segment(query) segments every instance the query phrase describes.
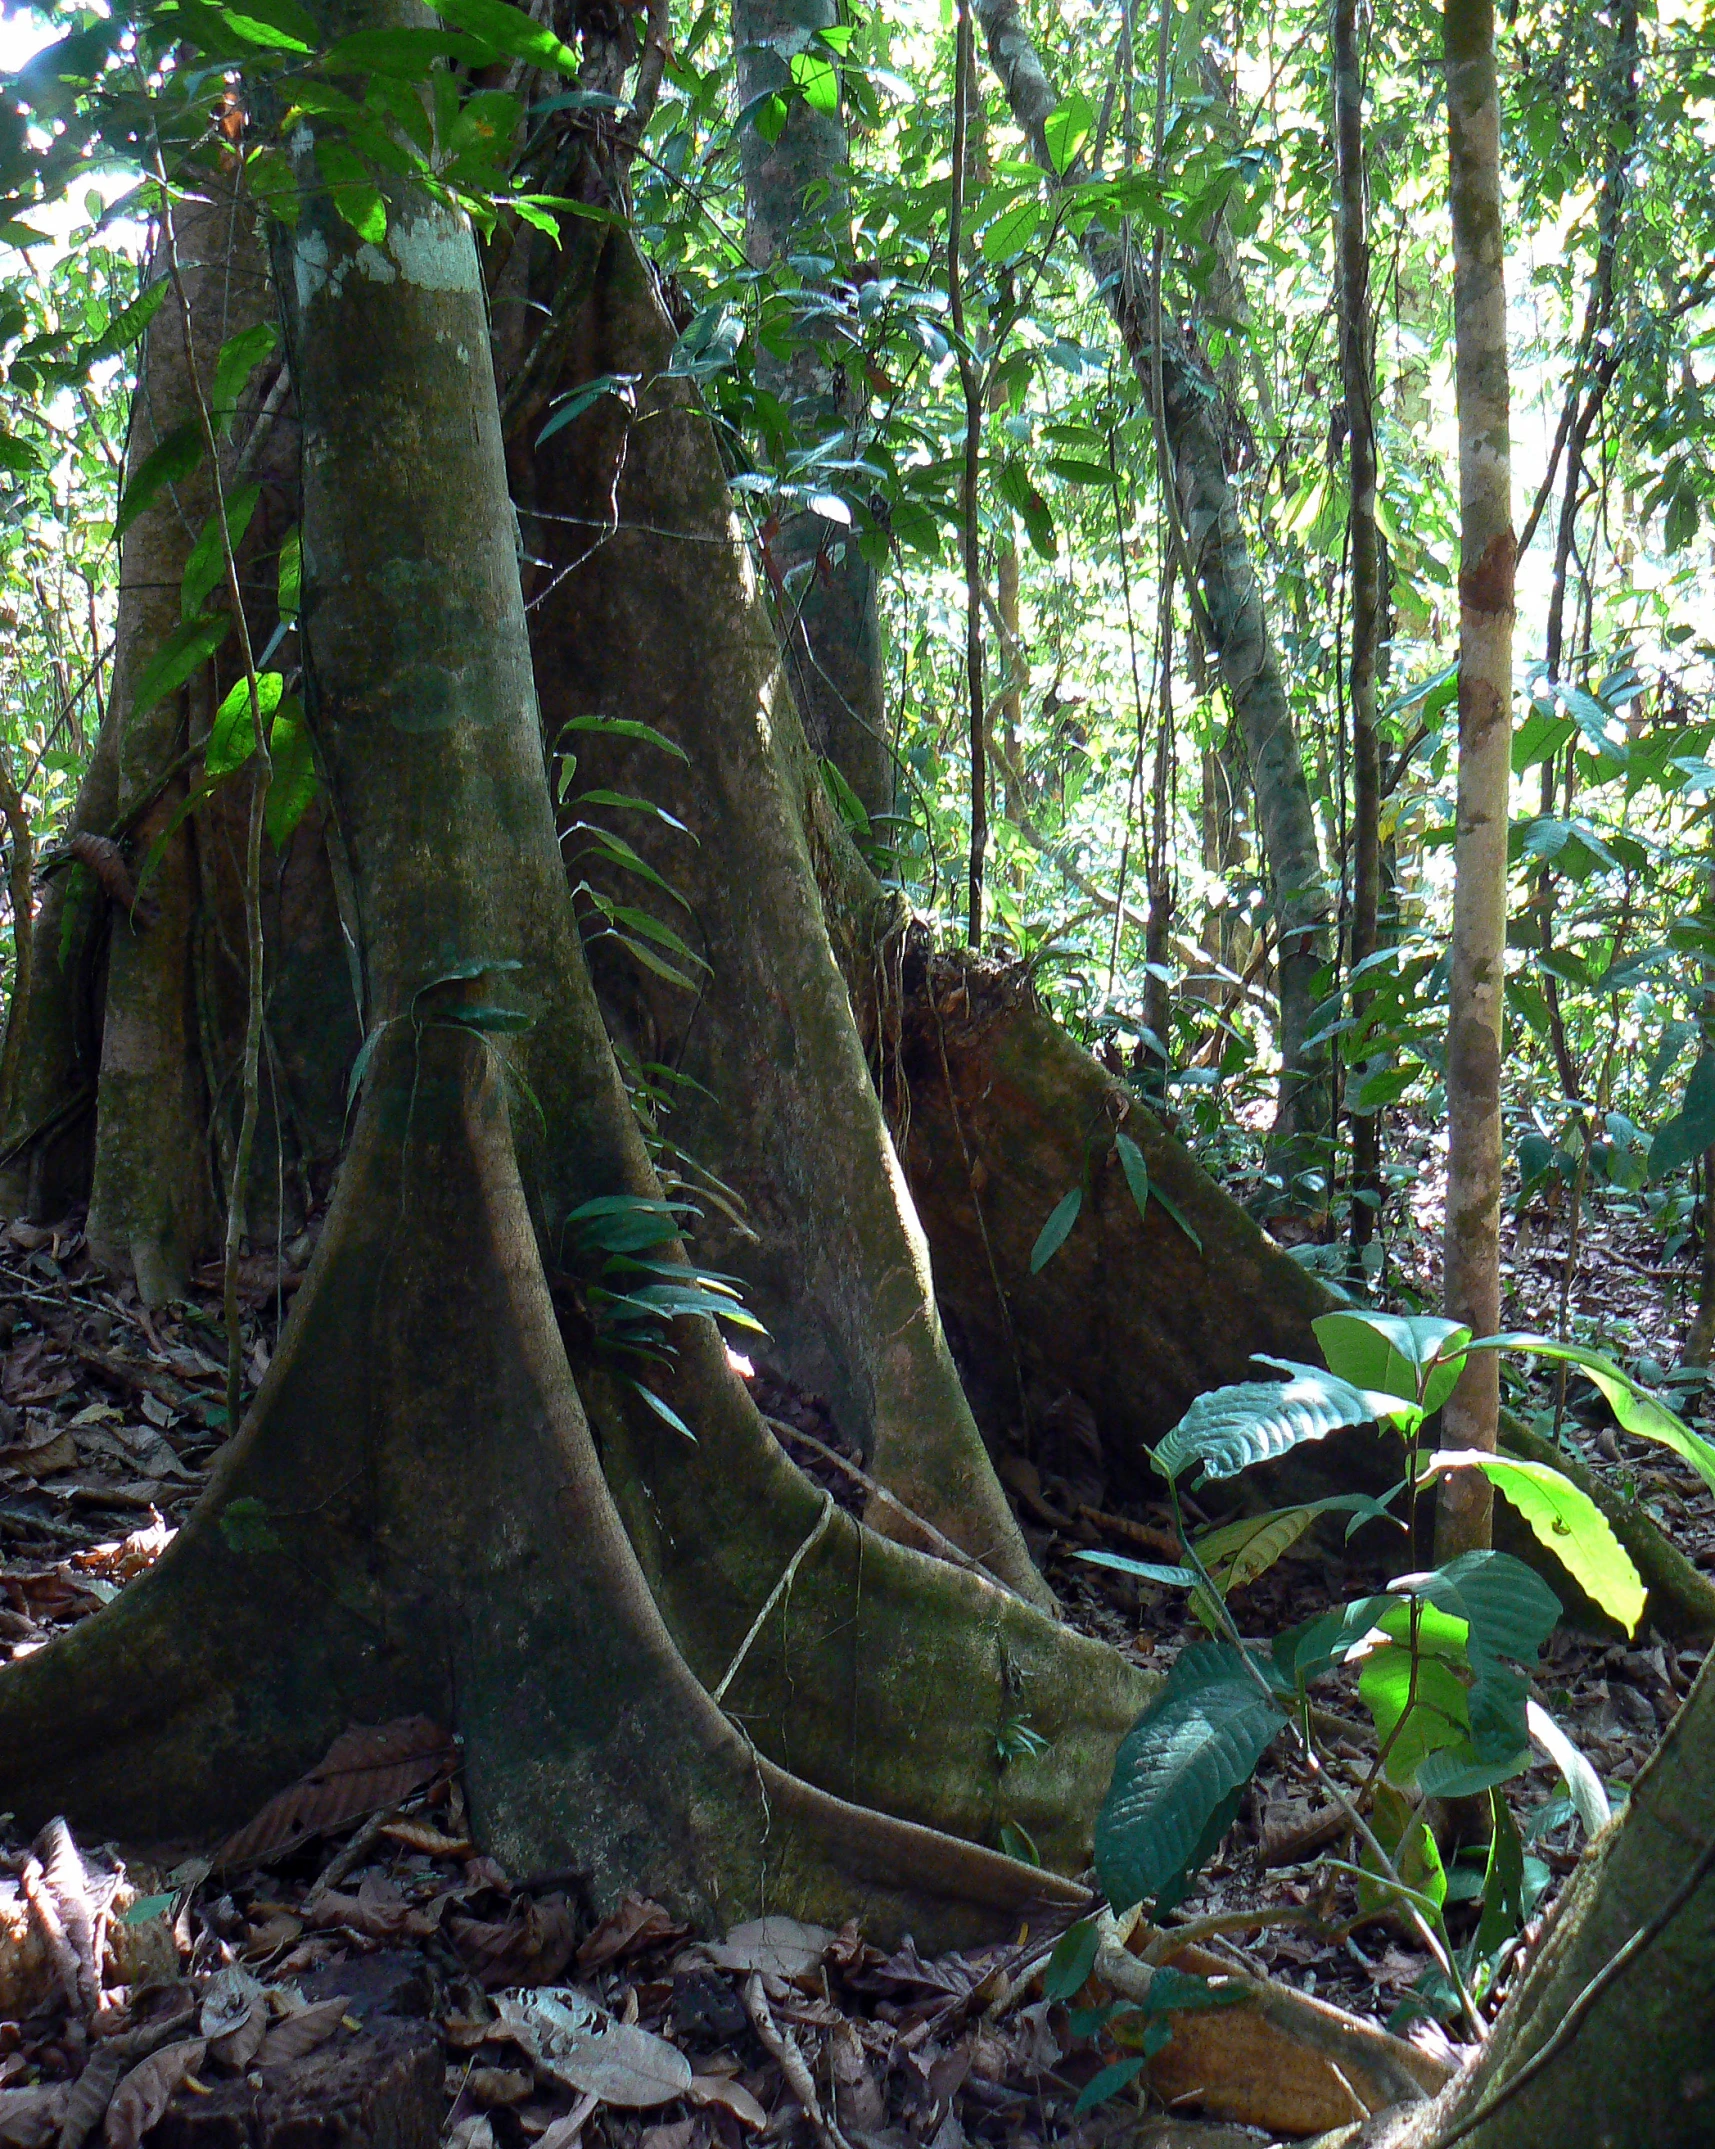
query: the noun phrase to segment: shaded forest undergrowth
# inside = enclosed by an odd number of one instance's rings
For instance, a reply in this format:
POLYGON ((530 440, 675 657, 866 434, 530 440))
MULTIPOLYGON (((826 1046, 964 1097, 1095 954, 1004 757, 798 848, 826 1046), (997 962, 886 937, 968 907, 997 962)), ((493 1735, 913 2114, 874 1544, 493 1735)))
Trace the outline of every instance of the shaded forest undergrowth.
MULTIPOLYGON (((116 2119, 117 2053, 168 2114, 155 2141, 236 2140, 235 2097, 254 2121, 289 2072, 294 2110, 359 2094, 426 2100, 461 2149, 567 2149, 578 2138, 620 2149, 733 2149, 753 2135, 877 2149, 1098 2140, 1137 2118, 1134 2055, 1052 1961, 1053 1919, 999 1947, 933 1961, 777 1920, 710 1950, 639 1898, 598 1924, 574 1874, 508 1875, 472 1845, 446 1734, 417 1724, 395 1764, 386 1743, 279 1801, 212 1867, 209 1845, 82 1847, 0 1833, 0 2090, 0 2134, 8 2149, 80 2142, 76 2084, 117 2149, 149 2104, 116 2119), (611 2080, 554 2060, 568 2021, 517 1994, 569 1985, 612 2021, 668 2040, 639 2042, 611 2080), (110 1924, 82 1972, 49 1944, 38 1905, 54 1849, 110 1924)), ((56 1227, 10 1224, 0 1246, 0 1662, 26 1654, 96 1610, 154 1562, 198 1497, 226 1438, 218 1279, 194 1299, 153 1313, 94 1269, 75 1219, 56 1227)), ((1267 1977, 1405 2033, 1429 2056, 1452 2059, 1447 2030, 1421 2005, 1436 1976, 1413 1931, 1338 1869, 1346 1823, 1284 1768, 1265 1762, 1193 1889, 1168 1916, 1195 1926, 1216 1968, 1267 1977)), ((1086 1550, 1173 1559, 1171 1512, 1113 1487, 1093 1413, 1070 1396, 1001 1467, 1029 1542, 1073 1623, 1156 1670, 1199 1634, 1182 1596, 1080 1560, 1086 1550)), ((1538 1668, 1537 1692, 1620 1802, 1688 1688, 1703 1654, 1646 1630, 1627 1643, 1560 1630, 1538 1668)), ((1677 1461, 1632 1441, 1575 1385, 1563 1434, 1589 1465, 1649 1508, 1698 1566, 1715 1569, 1715 1501, 1677 1461)), ((1555 1765, 1544 1758, 1506 1789, 1525 1849, 1525 1928, 1495 1968, 1491 1998, 1520 1970, 1584 1839, 1555 1765)), ((1233 1601, 1245 1632, 1273 1633, 1385 1581, 1380 1567, 1334 1542, 1283 1558, 1233 1601)), ((854 1512, 873 1489, 822 1403, 761 1362, 749 1373, 755 1399, 796 1464, 854 1512)), ((1590 1307, 1649 1348, 1661 1323, 1660 1261, 1648 1246, 1599 1227, 1580 1257, 1590 1307)), ((259 1381, 313 1243, 311 1234, 245 1265, 247 1373, 259 1381)), ((1352 1681, 1331 1693, 1319 1722, 1325 1760, 1356 1791, 1375 1749, 1352 1681)), ((1537 1209, 1514 1262, 1523 1306, 1545 1314, 1559 1266, 1554 1215, 1537 1209)), ((1462 1941, 1481 1915, 1481 1847, 1450 1863, 1449 1928, 1462 1941)), ((1153 2059, 1143 2079, 1167 2099, 1200 2108, 1182 2057, 1153 2059)))

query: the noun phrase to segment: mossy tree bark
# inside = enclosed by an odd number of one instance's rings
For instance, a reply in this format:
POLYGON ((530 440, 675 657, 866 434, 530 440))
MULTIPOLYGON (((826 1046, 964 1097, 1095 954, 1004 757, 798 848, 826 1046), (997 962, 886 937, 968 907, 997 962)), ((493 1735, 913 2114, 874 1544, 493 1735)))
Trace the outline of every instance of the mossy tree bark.
MULTIPOLYGON (((567 1212, 596 1194, 660 1198, 584 966, 543 753, 476 254, 468 228, 422 199, 393 198, 385 243, 362 245, 319 196, 305 149, 303 218, 279 253, 303 446, 304 656, 314 730, 345 858, 370 1047, 356 1123, 314 1263, 262 1389, 202 1506, 156 1569, 75 1634, 0 1674, 0 1803, 132 1836, 218 1829, 314 1757, 343 1722, 424 1710, 459 1728, 483 1838, 517 1865, 587 1869, 600 1898, 645 1885, 711 1923, 767 1909, 866 1920, 939 1945, 1082 1899, 1066 1882, 985 1849, 1010 1821, 1028 1828, 1050 1868, 1080 1869, 1115 1747, 1148 1689, 1138 1673, 997 1584, 874 1536, 828 1506, 771 1441, 707 1322, 679 1319, 656 1386, 699 1435, 691 1445, 646 1409, 582 1318, 562 1254, 567 1212), (1041 1755, 1015 1761, 1002 1729, 1023 1719, 1048 1741, 1041 1755), (497 1030, 496 1003, 529 1026, 497 1030)), ((903 1285, 883 1269, 869 1300, 877 1326, 896 1316, 951 1399, 959 1395, 928 1297, 920 1243, 903 1285)), ((809 989, 807 1022, 862 1066, 824 937, 777 986, 809 989)), ((745 721, 772 687, 752 605, 727 624, 745 721)), ((774 842, 774 893, 800 871, 814 913, 803 829, 774 842)), ((795 745, 773 782, 821 795, 782 700, 795 745)), ((721 513, 716 550, 742 575, 716 474, 702 506, 721 513)), ((967 1467, 979 1508, 986 1460, 965 1412, 967 1467)), ((700 772, 718 781, 719 733, 699 742, 700 772)), ((688 617, 723 612, 705 576, 688 617)), ((895 1201, 891 1227, 909 1256, 909 1204, 895 1201)), ((674 453, 675 412, 651 431, 674 453)))

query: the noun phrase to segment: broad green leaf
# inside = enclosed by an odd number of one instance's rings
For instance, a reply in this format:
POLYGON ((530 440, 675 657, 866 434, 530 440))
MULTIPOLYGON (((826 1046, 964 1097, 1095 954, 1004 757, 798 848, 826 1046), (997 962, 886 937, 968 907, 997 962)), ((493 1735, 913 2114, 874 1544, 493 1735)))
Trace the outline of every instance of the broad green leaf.
POLYGON ((837 114, 839 104, 839 77, 837 68, 827 56, 811 47, 793 54, 790 63, 790 78, 809 107, 821 115, 837 114))
POLYGON ((495 48, 466 35, 434 29, 401 28, 359 31, 337 41, 323 56, 323 64, 330 74, 374 71, 416 84, 429 76, 436 59, 443 56, 482 65, 496 57, 495 48))
POLYGON ((145 459, 125 489, 114 523, 114 541, 118 542, 164 487, 181 482, 199 466, 205 449, 200 424, 188 422, 173 430, 145 459))
POLYGON ((1006 210, 991 223, 982 235, 981 249, 985 259, 994 264, 1006 262, 1024 251, 1034 239, 1042 218, 1041 204, 1027 199, 1006 210))
POLYGON ((577 55, 546 29, 504 0, 434 0, 434 12, 453 25, 472 34, 496 51, 574 76, 580 65, 577 55))
POLYGON ((1447 1469, 1478 1468, 1519 1512, 1537 1539, 1556 1556, 1584 1593, 1621 1623, 1628 1635, 1635 1632, 1644 1608, 1646 1592, 1638 1572, 1596 1503, 1568 1477, 1548 1464, 1480 1451, 1440 1451, 1426 1461, 1423 1478, 1447 1469))
POLYGON ((1122 1132, 1115 1136, 1116 1151, 1129 1189, 1141 1219, 1147 1222, 1147 1203, 1151 1189, 1146 1161, 1139 1146, 1133 1138, 1122 1132))
POLYGON ((224 614, 187 621, 177 629, 144 669, 137 682, 132 704, 131 721, 142 718, 161 700, 182 686, 224 641, 232 625, 229 616, 224 614))
POLYGON ((1390 1587, 1400 1591, 1410 1590, 1440 1612, 1468 1625, 1466 1648, 1474 1674, 1481 1680, 1505 1668, 1507 1659, 1530 1665, 1562 1615, 1560 1604, 1548 1586, 1521 1561, 1507 1554, 1487 1550, 1467 1553, 1430 1572, 1396 1580, 1390 1587))
POLYGON ((283 697, 270 732, 271 778, 265 812, 265 830, 276 851, 283 851, 319 788, 311 739, 301 702, 294 694, 283 697))
POLYGON ((1651 1178, 1660 1179, 1692 1162, 1715 1143, 1715 1052, 1704 1049, 1692 1068, 1681 1110, 1658 1129, 1650 1146, 1648 1170, 1651 1178))
POLYGON ((1376 1594, 1342 1605, 1278 1636, 1272 1646, 1276 1677, 1288 1691, 1298 1690, 1347 1660, 1352 1650, 1377 1628, 1382 1617, 1401 1603, 1394 1595, 1376 1594))
POLYGON ((347 141, 320 139, 314 145, 315 161, 336 214, 369 244, 379 245, 387 233, 387 206, 364 161, 347 141))
POLYGON ((1195 1462, 1209 1478, 1224 1478, 1342 1428, 1372 1422, 1375 1410, 1365 1394, 1333 1375, 1308 1369, 1290 1381, 1240 1383, 1201 1395, 1154 1450, 1154 1466, 1171 1480, 1195 1462))
MULTIPOLYGON (((226 557, 218 514, 209 515, 186 563, 181 590, 181 616, 187 620, 200 614, 207 599, 226 578, 226 557)), ((252 483, 240 486, 226 502, 227 535, 235 554, 242 541, 260 498, 260 486, 252 483)))
POLYGON ((1430 1367, 1422 1403, 1426 1413, 1440 1409, 1456 1383, 1462 1363, 1459 1353, 1471 1335, 1468 1326, 1431 1316, 1405 1317, 1342 1309, 1319 1317, 1312 1326, 1330 1368, 1353 1385, 1414 1400, 1425 1371, 1430 1367))
POLYGON ((1229 1644, 1191 1642, 1180 1653, 1166 1683, 1119 1747, 1112 1783, 1096 1824, 1095 1857, 1100 1885, 1112 1905, 1125 1906, 1158 1898, 1185 1870, 1209 1822, 1226 1798, 1249 1780, 1265 1750, 1282 1728, 1282 1715, 1229 1644))
POLYGON ((1459 1675, 1464 1662, 1464 1624, 1425 1606, 1419 1610, 1415 1677, 1408 1608, 1398 1604, 1377 1622, 1390 1639, 1364 1656, 1359 1675, 1359 1693, 1376 1723, 1379 1746, 1385 1751, 1384 1776, 1400 1788, 1411 1785, 1423 1760, 1439 1749, 1469 1745, 1471 1730, 1466 1681, 1459 1675))
POLYGON ((1513 1349, 1578 1365, 1605 1398, 1624 1431, 1666 1446, 1686 1460, 1711 1490, 1715 1490, 1715 1446, 1691 1429, 1651 1392, 1621 1372, 1608 1358, 1594 1351, 1525 1332, 1508 1332, 1474 1342, 1472 1351, 1513 1349))
POLYGON ((212 413, 222 430, 229 433, 241 394, 255 368, 273 351, 278 342, 278 332, 271 323, 261 322, 241 331, 223 344, 216 363, 211 402, 212 413))
MULTIPOLYGON (((1147 2051, 1136 2056, 1113 2062, 1100 2069, 1081 2090, 1072 2108, 1074 2118, 1100 2106, 1135 2081, 1152 2055, 1147 2051)), ((1157 2023, 1149 2026, 1155 2034, 1156 2050, 1163 2049, 1171 2037, 1166 2025, 1157 2023)))
POLYGON ((41 468, 40 458, 33 447, 11 435, 0 432, 0 470, 8 471, 15 475, 25 475, 41 468))
MULTIPOLYGON (((205 752, 205 767, 212 777, 232 774, 250 758, 255 749, 255 731, 248 679, 242 678, 226 694, 216 712, 205 752)), ((257 677, 257 710, 265 726, 279 709, 284 691, 284 678, 279 672, 266 672, 257 677)))
POLYGON ((1057 1941, 1043 1977, 1043 1995, 1052 2002, 1068 2002, 1082 1989, 1092 1973, 1100 1938, 1099 1922, 1092 1917, 1074 1924, 1057 1941))
POLYGON ((1064 1243, 1071 1231, 1081 1210, 1084 1190, 1080 1187, 1072 1190, 1058 1202, 1041 1229, 1030 1255, 1030 1270, 1033 1275, 1038 1274, 1064 1243))
POLYGON ((1088 98, 1080 93, 1075 93, 1049 114, 1044 126, 1044 133, 1049 156, 1056 172, 1063 175, 1068 171, 1094 132, 1095 112, 1088 98))

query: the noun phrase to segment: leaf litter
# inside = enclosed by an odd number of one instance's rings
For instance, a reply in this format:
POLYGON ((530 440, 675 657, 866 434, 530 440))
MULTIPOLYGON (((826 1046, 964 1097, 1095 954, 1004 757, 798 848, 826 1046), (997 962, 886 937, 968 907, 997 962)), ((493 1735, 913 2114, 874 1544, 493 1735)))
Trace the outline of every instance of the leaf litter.
MULTIPOLYGON (((429 2024, 442 2049, 446 2149, 734 2149, 760 2137, 834 2149, 1082 2149, 1136 2125, 1135 2090, 1083 2111, 1078 2100, 1116 2050, 1042 1987, 1054 1933, 1022 1931, 1002 1945, 926 1960, 909 1941, 885 1954, 858 1934, 767 1917, 698 1943, 665 1907, 635 1893, 598 1919, 575 1879, 510 1876, 470 1840, 451 1739, 419 1719, 347 1730, 315 1768, 207 1858, 162 1871, 55 1825, 30 1845, 0 1833, 0 2149, 135 2149, 168 2112, 231 2083, 279 2084, 398 2020, 429 2024)), ((0 1660, 27 1653, 108 1602, 166 1551, 225 1440, 218 1310, 212 1297, 154 1314, 94 1272, 78 1232, 15 1224, 0 1232, 0 1660)), ((1241 1913, 1264 1895, 1290 1918, 1214 1942, 1220 1958, 1384 2021, 1422 1978, 1427 1958, 1384 1920, 1345 1934, 1319 1854, 1339 1836, 1338 1818, 1266 1764, 1178 1918, 1241 1913)), ((1159 1558, 1173 1549, 1165 1514, 1108 1483, 1089 1406, 1072 1395, 1048 1401, 1035 1454, 1015 1457, 1008 1479, 1028 1534, 1074 1623, 1163 1670, 1189 1634, 1182 1599, 1069 1556, 1102 1545, 1159 1558)), ((1688 1687, 1702 1655, 1647 1633, 1623 1648, 1557 1633, 1537 1687, 1611 1788, 1622 1795, 1688 1687)), ((1322 1548, 1292 1554, 1234 1599, 1246 1631, 1271 1632, 1361 1588, 1360 1566, 1322 1548)), ((863 1491, 825 1451, 844 1447, 827 1405, 764 1365, 753 1376, 759 1399, 793 1461, 855 1510, 863 1491)), ((1582 1842, 1550 1764, 1512 1788, 1532 1851, 1558 1886, 1582 1842)), ((258 1381, 311 1244, 307 1233, 284 1264, 254 1259, 245 1280, 247 1374, 258 1381)), ((1367 1757, 1356 1712, 1330 1758, 1360 1776, 1367 1757)), ((1612 1434, 1573 1424, 1594 1468, 1611 1461, 1612 1434)), ((1699 1489, 1675 1485, 1671 1506, 1695 1505, 1699 1489)), ((1539 1904, 1518 1962, 1541 1929, 1539 1904)))

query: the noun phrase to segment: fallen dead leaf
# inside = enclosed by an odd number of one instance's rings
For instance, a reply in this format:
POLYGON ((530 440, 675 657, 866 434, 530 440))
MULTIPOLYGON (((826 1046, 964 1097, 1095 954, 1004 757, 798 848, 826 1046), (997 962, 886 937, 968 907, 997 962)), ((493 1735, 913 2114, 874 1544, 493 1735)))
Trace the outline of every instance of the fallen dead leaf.
POLYGON ((756 2097, 739 2082, 721 2076, 695 2075, 691 2082, 687 2093, 696 2104, 717 2106, 732 2114, 742 2124, 756 2131, 766 2126, 769 2115, 756 2097))
POLYGON ((160 2120, 178 2087, 202 2064, 208 2045, 201 2038, 171 2044, 142 2061, 120 2082, 107 2113, 105 2137, 109 2149, 138 2149, 143 2136, 160 2120))
POLYGON ((757 1972, 790 1980, 818 1967, 837 1936, 829 1929, 787 1917, 773 1915, 734 1927, 722 1942, 708 1943, 704 1951, 719 1967, 744 1973, 757 1972))
POLYGON ((256 2064, 264 2068, 289 2062, 318 2049, 338 2029, 349 2003, 343 1995, 307 2005, 278 2022, 267 2030, 256 2056, 256 2064))
POLYGON ((336 1738, 321 1762, 296 1784, 267 1802, 254 1819, 227 1839, 215 1856, 218 1867, 254 1863, 399 1801, 456 1762, 456 1750, 446 1732, 425 1717, 414 1717, 379 1726, 352 1727, 336 1738))

